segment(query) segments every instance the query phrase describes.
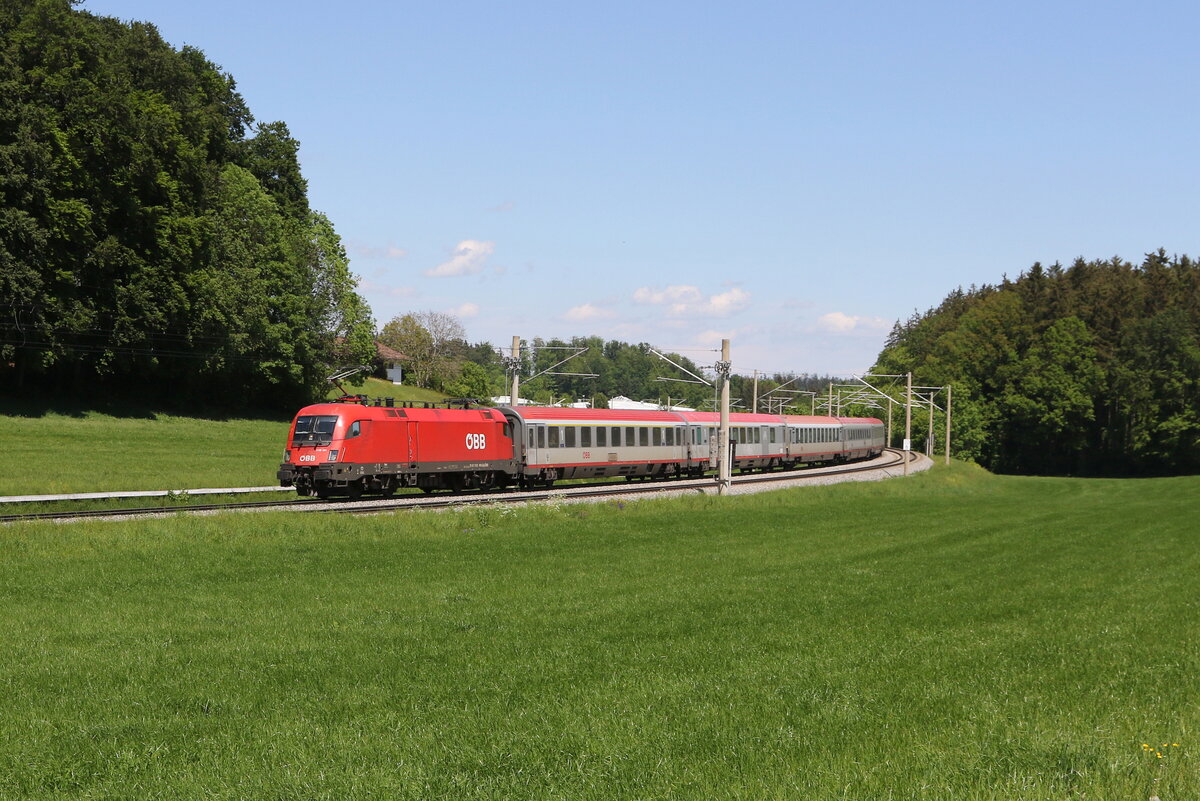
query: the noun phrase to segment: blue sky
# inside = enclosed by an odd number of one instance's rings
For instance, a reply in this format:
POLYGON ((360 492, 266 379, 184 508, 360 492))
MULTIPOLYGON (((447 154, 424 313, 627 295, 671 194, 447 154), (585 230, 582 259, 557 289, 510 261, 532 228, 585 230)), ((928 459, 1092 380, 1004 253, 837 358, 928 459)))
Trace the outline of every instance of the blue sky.
POLYGON ((334 220, 379 324, 405 312, 429 309, 458 314, 470 339, 508 346, 512 337, 594 335, 683 350, 703 365, 724 336, 732 340, 734 369, 849 374, 870 366, 894 320, 937 304, 953 288, 1014 277, 1032 264, 1118 256, 1138 262, 1151 249, 1196 256, 1200 162, 1197 152, 1200 6, 1193 3, 1019 2, 991 3, 527 3, 280 2, 85 0, 85 11, 153 22, 171 44, 195 46, 233 76, 258 121, 284 120, 298 140, 311 204, 334 220))

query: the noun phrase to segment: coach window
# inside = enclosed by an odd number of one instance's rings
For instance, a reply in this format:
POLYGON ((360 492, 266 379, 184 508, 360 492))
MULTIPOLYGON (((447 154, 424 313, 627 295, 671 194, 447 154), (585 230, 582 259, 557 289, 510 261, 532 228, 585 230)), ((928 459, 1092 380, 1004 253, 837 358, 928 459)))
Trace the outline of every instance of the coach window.
POLYGON ((645 447, 649 445, 649 429, 646 427, 639 427, 639 442, 640 446, 645 447))
POLYGON ((549 438, 549 447, 554 448, 559 447, 560 441, 560 427, 556 426, 548 426, 549 438))
POLYGON ((625 447, 635 447, 635 438, 636 436, 634 427, 625 428, 625 447))
POLYGON ((545 438, 545 434, 546 430, 544 426, 537 426, 537 447, 542 448, 546 446, 545 438))
POLYGON ((596 432, 596 447, 607 447, 607 438, 606 440, 607 430, 605 427, 597 427, 596 432))
POLYGON ((761 428, 754 428, 753 430, 754 444, 761 444, 761 428))
POLYGON ((619 447, 622 441, 621 430, 619 427, 611 427, 611 436, 610 440, 613 447, 619 447))
POLYGON ((591 441, 592 427, 588 426, 580 428, 580 447, 591 447, 591 441))
POLYGON ((674 437, 674 433, 675 433, 673 428, 667 428, 665 431, 665 444, 669 446, 675 445, 674 437))
POLYGON ((573 448, 576 446, 576 428, 573 426, 564 427, 564 447, 573 448))
POLYGON ((654 427, 652 430, 652 444, 655 446, 662 446, 662 429, 658 427, 654 427))

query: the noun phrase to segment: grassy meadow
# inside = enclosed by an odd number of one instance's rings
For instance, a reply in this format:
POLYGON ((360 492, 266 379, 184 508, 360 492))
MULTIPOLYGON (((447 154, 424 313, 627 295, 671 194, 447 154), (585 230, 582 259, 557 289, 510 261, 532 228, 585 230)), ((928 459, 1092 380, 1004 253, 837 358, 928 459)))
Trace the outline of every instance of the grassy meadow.
POLYGON ((96 412, 85 412, 75 415, 49 413, 36 417, 0 416, 0 441, 4 441, 8 467, 0 472, 0 496, 132 490, 158 490, 218 487, 266 486, 277 483, 275 475, 285 447, 289 420, 208 420, 150 413, 143 417, 118 417, 96 412))
POLYGON ((783 491, 754 496, 511 508, 341 518, 278 513, 67 525, 23 524, 0 527, 0 799, 596 799, 619 798, 872 799, 1192 799, 1200 797, 1200 542, 1200 478, 1117 481, 1002 478, 957 463, 903 480, 783 491))
MULTIPOLYGON (((385 398, 389 397, 399 400, 417 402, 438 402, 446 399, 445 395, 434 390, 407 385, 396 385, 387 380, 371 377, 366 377, 357 381, 353 380, 343 381, 342 385, 349 394, 365 394, 372 398, 385 398)), ((332 386, 325 396, 330 399, 335 399, 342 395, 341 391, 332 386)))
MULTIPOLYGON (((138 490, 167 490, 218 487, 269 486, 277 483, 275 474, 283 454, 290 419, 218 420, 183 417, 147 411, 127 417, 91 410, 69 412, 0 407, 0 442, 4 442, 7 467, 0 471, 0 496, 138 490)), ((444 397, 429 390, 399 386, 370 377, 359 384, 344 384, 349 392, 416 402, 432 402, 444 397)), ((329 397, 341 395, 332 388, 329 397)))

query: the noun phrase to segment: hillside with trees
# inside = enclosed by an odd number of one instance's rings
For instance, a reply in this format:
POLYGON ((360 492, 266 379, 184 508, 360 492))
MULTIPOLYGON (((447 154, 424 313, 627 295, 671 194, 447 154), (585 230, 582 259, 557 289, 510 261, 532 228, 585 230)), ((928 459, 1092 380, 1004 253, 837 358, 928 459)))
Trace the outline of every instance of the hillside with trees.
MULTIPOLYGON (((602 409, 612 397, 623 396, 639 401, 712 409, 715 388, 694 381, 690 374, 702 376, 717 356, 715 351, 699 362, 678 353, 663 354, 685 370, 678 369, 656 355, 649 344, 607 340, 595 336, 552 339, 535 338, 521 343, 521 397, 542 404, 585 400, 602 409)), ((383 326, 379 341, 405 356, 406 382, 458 397, 481 399, 509 394, 504 358, 508 351, 484 342, 469 344, 462 323, 451 314, 425 310, 398 316, 383 326)), ((790 410, 806 414, 812 406, 809 397, 795 394, 803 389, 823 393, 831 381, 841 381, 828 376, 779 374, 759 376, 757 387, 752 376, 731 375, 731 402, 735 409, 749 411, 753 406, 756 388, 761 410, 768 409, 768 396, 794 403, 790 410)))
POLYGON ((956 451, 996 471, 1035 474, 1122 475, 1193 473, 1200 470, 1200 266, 1186 256, 1170 257, 1160 249, 1136 265, 1116 258, 1106 261, 1077 261, 1068 267, 1035 265, 1012 282, 952 292, 939 306, 895 326, 873 372, 900 373, 911 370, 922 383, 953 386, 956 451))
POLYGON ((339 238, 328 218, 310 208, 297 156, 299 144, 282 121, 256 124, 233 79, 192 46, 176 50, 147 22, 128 23, 75 9, 69 0, 16 0, 0 6, 0 387, 9 392, 65 398, 130 397, 179 405, 203 398, 209 406, 289 409, 318 392, 329 365, 368 360, 373 350, 371 312, 358 294, 339 238))

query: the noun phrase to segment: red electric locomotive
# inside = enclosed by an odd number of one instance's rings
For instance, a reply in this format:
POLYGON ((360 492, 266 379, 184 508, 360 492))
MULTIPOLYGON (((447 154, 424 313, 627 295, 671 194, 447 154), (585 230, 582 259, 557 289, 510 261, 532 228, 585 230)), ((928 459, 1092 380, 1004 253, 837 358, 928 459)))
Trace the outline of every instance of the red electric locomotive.
POLYGON ((417 408, 380 404, 368 405, 364 398, 312 405, 299 410, 290 430, 287 449, 277 476, 283 487, 294 486, 300 495, 357 497, 364 493, 390 495, 400 487, 417 487, 424 490, 504 487, 517 473, 510 422, 495 409, 417 408))
MULTIPOLYGON (((416 487, 425 491, 502 488, 511 483, 527 486, 552 486, 557 480, 624 476, 629 479, 701 476, 716 464, 718 415, 708 412, 594 410, 551 407, 438 408, 375 402, 372 406, 362 396, 348 396, 340 401, 304 407, 293 422, 283 463, 277 474, 282 486, 294 486, 301 495, 357 497, 365 493, 390 495, 400 487, 416 487)), ((734 468, 742 471, 788 469, 807 464, 871 458, 884 448, 884 426, 878 419, 741 414, 730 414, 730 452, 734 468)))

